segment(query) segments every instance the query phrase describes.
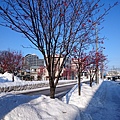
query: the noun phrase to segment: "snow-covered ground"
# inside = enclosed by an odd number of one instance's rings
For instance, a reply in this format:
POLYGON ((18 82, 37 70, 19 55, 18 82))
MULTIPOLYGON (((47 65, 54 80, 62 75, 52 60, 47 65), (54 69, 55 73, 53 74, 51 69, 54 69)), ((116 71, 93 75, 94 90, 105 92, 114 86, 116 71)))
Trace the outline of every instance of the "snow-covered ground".
MULTIPOLYGON (((0 119, 3 120, 120 120, 120 84, 110 81, 100 81, 100 85, 93 84, 93 85, 92 89, 88 84, 82 83, 82 85, 81 96, 78 96, 77 89, 77 85, 74 86, 70 92, 63 97, 62 101, 58 100, 57 98, 55 99, 50 99, 49 97, 42 95, 29 96, 25 95, 16 95, 12 93, 0 93, 0 119)), ((3 76, 5 77, 9 80, 8 76, 3 76)), ((10 81, 6 83, 9 85, 10 81)))
MULTIPOLYGON (((98 85, 94 85, 92 88, 88 86, 90 85, 84 84, 82 84, 82 87, 81 96, 76 95, 78 94, 77 89, 74 90, 73 91, 72 93, 69 92, 65 97, 64 95, 63 101, 66 103, 74 105, 80 108, 84 115, 84 113, 90 118, 93 120, 120 120, 120 84, 117 83, 112 81, 100 81, 100 84, 98 85)), ((77 88, 77 86, 75 87, 77 88)))

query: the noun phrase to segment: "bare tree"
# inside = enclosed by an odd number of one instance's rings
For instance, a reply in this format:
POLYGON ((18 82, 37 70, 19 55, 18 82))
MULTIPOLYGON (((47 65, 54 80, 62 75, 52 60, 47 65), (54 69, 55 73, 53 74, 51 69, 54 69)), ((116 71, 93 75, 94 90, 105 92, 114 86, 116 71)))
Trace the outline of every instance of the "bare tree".
POLYGON ((57 84, 64 64, 65 64, 66 60, 70 53, 75 42, 81 35, 85 35, 86 33, 92 29, 93 24, 100 23, 103 19, 103 18, 107 13, 114 5, 105 10, 103 13, 99 13, 100 8, 104 7, 103 6, 103 5, 98 6, 100 0, 93 0, 89 2, 88 0, 1 0, 0 11, 0 17, 2 17, 3 21, 0 25, 11 28, 13 30, 20 33, 24 34, 27 39, 41 52, 44 57, 46 65, 47 70, 49 75, 50 93, 50 97, 53 98, 55 97, 55 89, 57 84), (55 71, 58 64, 60 63, 61 57, 63 57, 62 63, 61 63, 59 67, 59 71, 57 75, 57 77, 55 77, 55 71), (56 54, 60 55, 59 56, 56 63, 54 63, 56 54), (91 18, 95 17, 94 22, 91 18))

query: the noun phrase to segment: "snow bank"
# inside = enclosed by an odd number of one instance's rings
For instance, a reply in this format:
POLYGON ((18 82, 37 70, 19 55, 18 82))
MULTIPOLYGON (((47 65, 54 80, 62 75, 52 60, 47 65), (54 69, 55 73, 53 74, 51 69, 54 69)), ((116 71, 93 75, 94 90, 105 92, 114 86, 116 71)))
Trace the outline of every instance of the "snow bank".
MULTIPOLYGON (((12 82, 12 74, 11 74, 7 72, 3 73, 5 74, 0 74, 0 83, 8 82, 12 82)), ((16 82, 21 81, 18 77, 14 76, 14 81, 18 81, 16 82)))
POLYGON ((0 103, 2 106, 2 108, 5 109, 4 106, 5 106, 5 102, 8 105, 6 110, 4 110, 4 113, 0 114, 0 118, 4 117, 3 118, 3 120, 35 120, 33 119, 38 120, 80 120, 80 111, 76 106, 72 105, 68 105, 57 99, 51 99, 48 97, 41 95, 43 96, 26 96, 11 96, 10 94, 8 98, 7 96, 5 100, 4 96, 0 103), (24 104, 20 104, 23 103, 25 103, 24 104), (23 102, 28 102, 26 103, 23 102), (4 104, 2 104, 3 102, 4 104), (7 101, 7 103, 6 102, 7 101))
POLYGON ((28 90, 38 88, 44 87, 48 86, 48 81, 24 81, 19 79, 18 77, 14 76, 14 82, 12 82, 12 74, 5 72, 7 73, 1 74, 0 75, 0 92, 6 92, 17 91, 28 90))

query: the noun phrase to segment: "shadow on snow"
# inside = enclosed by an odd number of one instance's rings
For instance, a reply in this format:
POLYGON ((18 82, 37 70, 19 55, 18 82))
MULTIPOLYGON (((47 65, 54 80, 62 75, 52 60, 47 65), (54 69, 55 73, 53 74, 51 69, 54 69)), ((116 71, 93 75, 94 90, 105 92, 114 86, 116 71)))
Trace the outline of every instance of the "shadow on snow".
POLYGON ((36 98, 41 97, 39 96, 34 96, 20 95, 14 95, 8 94, 10 95, 7 95, 0 97, 0 119, 4 118, 5 114, 6 115, 15 108, 20 105, 28 102, 36 98))
POLYGON ((103 81, 100 86, 95 93, 85 109, 84 111, 83 109, 83 113, 85 113, 89 114, 92 118, 92 120, 97 120, 95 119, 100 120, 120 120, 120 85, 118 85, 112 82, 107 81, 103 81))

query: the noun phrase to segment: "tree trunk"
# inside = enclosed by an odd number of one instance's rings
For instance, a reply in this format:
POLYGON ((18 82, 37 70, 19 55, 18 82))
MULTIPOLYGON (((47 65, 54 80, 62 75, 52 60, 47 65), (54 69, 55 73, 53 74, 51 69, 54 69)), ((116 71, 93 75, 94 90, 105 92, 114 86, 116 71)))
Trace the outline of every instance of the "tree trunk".
POLYGON ((50 98, 54 99, 55 97, 55 87, 53 86, 54 87, 50 87, 50 98))
POLYGON ((92 87, 92 82, 93 82, 91 74, 90 75, 90 87, 92 87))
POLYGON ((12 73, 12 80, 14 83, 14 73, 12 73))
POLYGON ((79 71, 78 76, 78 94, 80 97, 81 93, 81 76, 79 71))
POLYGON ((99 84, 98 73, 98 65, 96 68, 96 84, 99 84))
POLYGON ((51 76, 49 80, 50 90, 50 98, 54 99, 55 97, 55 87, 56 89, 54 82, 54 78, 52 77, 51 76))

